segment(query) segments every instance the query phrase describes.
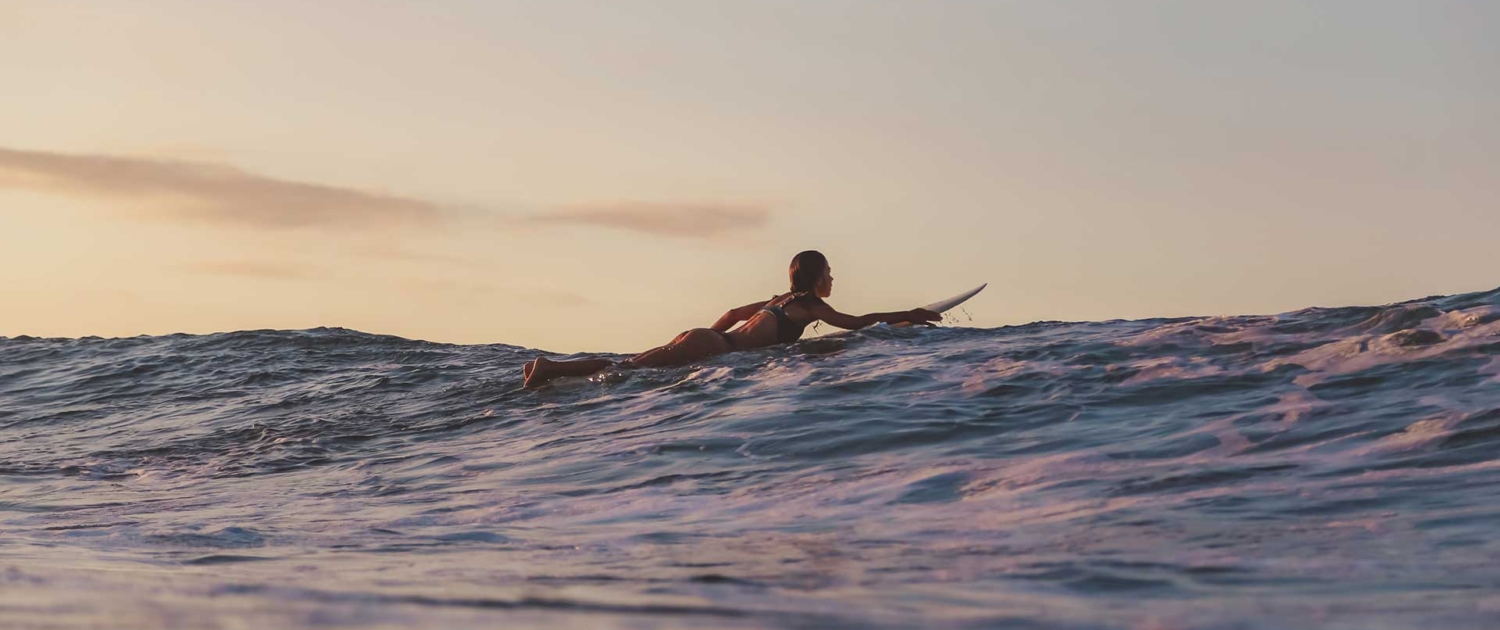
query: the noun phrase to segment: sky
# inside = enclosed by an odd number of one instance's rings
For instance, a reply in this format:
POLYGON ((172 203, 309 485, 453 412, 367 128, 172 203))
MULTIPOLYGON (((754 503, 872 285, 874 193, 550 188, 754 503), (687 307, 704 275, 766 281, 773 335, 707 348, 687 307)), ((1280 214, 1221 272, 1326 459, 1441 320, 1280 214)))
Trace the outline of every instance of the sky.
POLYGON ((1500 287, 1500 37, 1500 4, 1485 0, 1031 1, 647 0, 595 1, 0 0, 0 336, 118 336, 334 326, 436 341, 510 344, 556 351, 639 351, 714 321, 724 310, 785 291, 787 261, 804 248, 827 253, 837 279, 831 304, 847 313, 905 310, 990 282, 968 306, 963 325, 1282 312, 1312 306, 1380 303, 1500 287))

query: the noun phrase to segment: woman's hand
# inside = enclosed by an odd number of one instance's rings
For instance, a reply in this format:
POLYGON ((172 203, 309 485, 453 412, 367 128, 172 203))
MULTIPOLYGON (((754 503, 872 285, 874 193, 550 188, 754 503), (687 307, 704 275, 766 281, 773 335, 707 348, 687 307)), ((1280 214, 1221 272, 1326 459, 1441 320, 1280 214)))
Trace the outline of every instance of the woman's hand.
POLYGON ((941 321, 942 317, 941 314, 928 310, 919 308, 906 312, 906 321, 912 324, 923 324, 929 322, 941 321))

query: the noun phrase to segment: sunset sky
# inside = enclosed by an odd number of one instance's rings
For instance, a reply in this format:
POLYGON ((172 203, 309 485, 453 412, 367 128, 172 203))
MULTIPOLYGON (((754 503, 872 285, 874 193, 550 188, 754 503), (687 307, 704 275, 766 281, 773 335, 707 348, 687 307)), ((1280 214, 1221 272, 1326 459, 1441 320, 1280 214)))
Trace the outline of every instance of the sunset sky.
POLYGON ((968 305, 974 325, 1159 316, 1270 313, 1317 305, 1372 304, 1500 286, 1500 3, 1483 0, 1032 1, 1002 2, 781 1, 54 1, 0 0, 0 336, 101 336, 336 326, 438 341, 507 343, 560 351, 638 351, 713 320, 726 309, 785 290, 787 260, 804 248, 827 253, 838 281, 831 304, 848 312, 908 309, 989 281, 990 289, 968 305))

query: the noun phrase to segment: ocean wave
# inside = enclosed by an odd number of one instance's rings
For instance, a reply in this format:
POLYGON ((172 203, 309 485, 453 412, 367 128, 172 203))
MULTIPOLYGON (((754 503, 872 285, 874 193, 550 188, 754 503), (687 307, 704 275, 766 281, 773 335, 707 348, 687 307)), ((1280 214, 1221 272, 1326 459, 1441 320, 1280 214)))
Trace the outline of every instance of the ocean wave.
POLYGON ((169 570, 164 597, 213 619, 210 590, 307 613, 279 619, 278 625, 309 625, 345 606, 379 608, 399 619, 411 606, 467 609, 451 622, 488 624, 485 611, 520 608, 537 613, 521 625, 575 623, 574 611, 607 625, 875 626, 1133 628, 1153 624, 1227 628, 1485 626, 1500 608, 1496 508, 1500 475, 1500 299, 1500 290, 1376 307, 1316 308, 1275 315, 1034 324, 998 328, 872 329, 735 354, 685 368, 608 373, 523 391, 520 366, 538 352, 513 345, 451 345, 336 329, 101 339, 0 338, 0 556, 19 592, 58 598, 65 583, 110 602, 141 593, 95 568, 169 570), (557 611, 523 602, 568 602, 557 611), (177 577, 200 575, 206 592, 177 577))

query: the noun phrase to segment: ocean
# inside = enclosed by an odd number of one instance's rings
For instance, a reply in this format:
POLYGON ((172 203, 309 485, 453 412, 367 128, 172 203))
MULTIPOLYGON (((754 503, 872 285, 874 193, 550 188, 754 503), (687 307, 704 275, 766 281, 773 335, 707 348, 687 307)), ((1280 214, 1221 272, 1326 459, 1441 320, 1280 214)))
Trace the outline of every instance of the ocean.
POLYGON ((521 390, 521 366, 539 351, 508 345, 450 345, 335 329, 100 339, 0 338, 0 628, 603 628, 1452 629, 1500 627, 1500 294, 1499 290, 1374 307, 1315 308, 1275 315, 1034 324, 996 328, 870 329, 730 355, 693 367, 608 373, 532 391, 521 390))

